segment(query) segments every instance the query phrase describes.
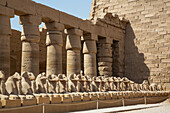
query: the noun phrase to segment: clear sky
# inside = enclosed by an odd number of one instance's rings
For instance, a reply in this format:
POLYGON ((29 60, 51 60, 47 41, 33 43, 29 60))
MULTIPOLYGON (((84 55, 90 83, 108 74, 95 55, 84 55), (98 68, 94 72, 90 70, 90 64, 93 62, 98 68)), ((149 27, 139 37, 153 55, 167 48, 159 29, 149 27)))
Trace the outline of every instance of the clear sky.
MULTIPOLYGON (((34 1, 53 8, 67 13, 80 18, 84 19, 88 19, 89 17, 91 6, 92 0, 32 0, 34 1)), ((11 19, 11 25, 12 29, 15 29, 21 31, 21 25, 19 25, 19 17, 17 16, 14 17, 16 18, 11 19)))

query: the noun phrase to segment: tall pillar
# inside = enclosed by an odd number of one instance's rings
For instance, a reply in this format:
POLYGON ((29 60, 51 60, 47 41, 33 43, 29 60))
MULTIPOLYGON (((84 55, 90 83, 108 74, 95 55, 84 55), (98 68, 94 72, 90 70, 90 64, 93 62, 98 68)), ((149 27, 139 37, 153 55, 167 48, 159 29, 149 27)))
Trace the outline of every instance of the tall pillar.
POLYGON ((105 38, 103 40, 103 37, 101 41, 99 38, 98 44, 99 42, 98 47, 98 66, 99 74, 101 75, 108 76, 112 76, 112 64, 113 60, 112 55, 112 46, 113 40, 110 38, 109 37, 105 38))
POLYGON ((83 36, 84 40, 83 48, 84 60, 84 74, 89 76, 90 77, 97 76, 97 69, 96 58, 97 50, 96 45, 97 35, 91 34, 87 34, 83 36))
POLYGON ((7 79, 9 75, 10 77, 10 42, 11 32, 10 17, 13 17, 14 16, 14 12, 13 10, 6 7, 0 6, 0 70, 4 71, 7 79))
POLYGON ((62 74, 62 54, 63 38, 62 33, 64 29, 64 25, 60 23, 54 22, 50 23, 47 23, 46 25, 48 33, 47 31, 47 34, 46 42, 47 48, 47 64, 46 71, 47 75, 54 74, 59 75, 57 74, 62 74))
POLYGON ((41 23, 41 17, 32 15, 27 15, 25 16, 20 16, 20 24, 24 25, 23 26, 21 37, 22 45, 22 54, 21 73, 25 71, 32 72, 36 77, 39 73, 39 45, 40 37, 39 26, 41 23))
POLYGON ((83 34, 83 33, 80 29, 72 28, 73 29, 69 29, 67 30, 68 34, 66 43, 67 57, 67 75, 72 74, 79 74, 81 70, 81 60, 80 56, 81 46, 81 41, 80 36, 84 35, 83 34))

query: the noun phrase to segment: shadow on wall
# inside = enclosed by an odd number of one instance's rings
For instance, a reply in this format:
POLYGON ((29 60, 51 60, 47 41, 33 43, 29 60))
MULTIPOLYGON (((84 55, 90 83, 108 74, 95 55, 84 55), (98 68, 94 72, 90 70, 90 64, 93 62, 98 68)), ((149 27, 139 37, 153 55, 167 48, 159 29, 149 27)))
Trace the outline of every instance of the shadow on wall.
POLYGON ((146 64, 144 62, 145 58, 144 60, 144 55, 143 53, 139 53, 138 48, 135 44, 134 39, 136 39, 136 37, 132 27, 130 23, 129 23, 126 28, 125 43, 125 72, 124 76, 127 77, 135 82, 140 83, 144 82, 142 81, 144 80, 148 80, 148 78, 150 75, 150 71, 146 64))

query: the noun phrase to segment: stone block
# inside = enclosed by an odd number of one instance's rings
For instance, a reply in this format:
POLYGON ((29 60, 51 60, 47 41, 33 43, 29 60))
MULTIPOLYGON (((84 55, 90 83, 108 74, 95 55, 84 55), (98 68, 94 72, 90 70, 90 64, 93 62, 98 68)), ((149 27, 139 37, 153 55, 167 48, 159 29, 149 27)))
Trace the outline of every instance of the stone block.
POLYGON ((83 101, 90 101, 90 96, 88 95, 84 95, 82 98, 83 101))
POLYGON ((109 58, 98 58, 98 61, 101 62, 110 62, 110 64, 113 60, 114 59, 107 57, 109 58))
POLYGON ((64 24, 59 23, 55 21, 56 22, 48 23, 47 22, 46 27, 48 31, 63 31, 64 29, 64 24))
POLYGON ((0 6, 0 13, 1 15, 5 15, 10 17, 14 17, 14 10, 3 6, 0 6))
POLYGON ((72 101, 75 102, 81 102, 82 100, 81 99, 81 95, 73 95, 72 97, 72 101))
POLYGON ((36 105, 37 103, 36 98, 32 98, 34 99, 27 99, 21 100, 22 107, 23 106, 27 106, 36 105))
POLYGON ((64 94, 62 97, 62 102, 65 103, 71 103, 72 101, 72 97, 68 94, 64 94))
POLYGON ((113 92, 112 93, 112 99, 117 99, 118 97, 117 98, 117 93, 113 92))
POLYGON ((50 100, 51 104, 61 103, 61 99, 63 98, 60 97, 51 97, 50 100))
POLYGON ((72 27, 78 28, 80 24, 83 20, 80 19, 71 15, 61 12, 60 13, 60 22, 65 24, 67 29, 68 28, 71 26, 72 27))
POLYGON ((0 108, 2 108, 2 102, 0 100, 0 108))
POLYGON ((103 94, 99 94, 98 97, 99 100, 105 100, 105 95, 103 94))
POLYGON ((28 29, 24 31, 30 32, 34 32, 35 29, 35 32, 39 31, 35 28, 37 27, 38 29, 38 25, 40 25, 42 21, 42 18, 40 16, 30 15, 23 15, 25 16, 20 16, 20 24, 23 25, 25 26, 23 27, 27 27, 24 29, 28 29))
POLYGON ((111 100, 112 98, 112 94, 110 93, 105 93, 105 99, 107 100, 111 100))
POLYGON ((95 93, 90 93, 90 100, 93 101, 98 100, 98 95, 95 93))
POLYGON ((19 99, 15 99, 17 100, 1 100, 2 106, 6 108, 19 107, 21 107, 21 100, 19 99))
POLYGON ((50 98, 48 97, 39 97, 41 96, 37 97, 39 96, 36 97, 37 101, 37 104, 49 104, 50 102, 50 98))
POLYGON ((60 16, 60 11, 54 9, 41 4, 33 4, 37 7, 35 8, 37 13, 39 13, 39 15, 41 15, 43 22, 47 22, 46 23, 54 21, 59 22, 60 16))

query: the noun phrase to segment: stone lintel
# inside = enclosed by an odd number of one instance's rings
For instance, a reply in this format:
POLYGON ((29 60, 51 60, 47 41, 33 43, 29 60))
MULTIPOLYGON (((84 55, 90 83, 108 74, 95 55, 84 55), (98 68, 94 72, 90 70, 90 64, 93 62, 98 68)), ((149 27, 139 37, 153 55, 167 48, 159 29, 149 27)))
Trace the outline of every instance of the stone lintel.
POLYGON ((7 7, 1 6, 0 7, 0 15, 10 16, 8 17, 13 18, 14 16, 14 10, 7 7))

